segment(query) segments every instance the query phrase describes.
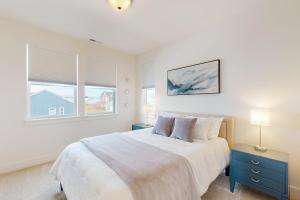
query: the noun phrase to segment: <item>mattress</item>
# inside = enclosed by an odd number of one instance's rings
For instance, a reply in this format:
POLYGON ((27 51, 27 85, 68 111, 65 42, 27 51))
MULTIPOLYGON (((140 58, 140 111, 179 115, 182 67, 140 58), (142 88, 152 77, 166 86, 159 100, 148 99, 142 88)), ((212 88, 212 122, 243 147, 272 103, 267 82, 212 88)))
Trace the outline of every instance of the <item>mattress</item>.
MULTIPOLYGON (((68 200, 115 200, 119 199, 126 200, 133 200, 130 190, 120 177, 101 160, 93 154, 81 143, 77 142, 70 145, 62 152, 52 167, 51 172, 62 184, 68 200)), ((213 182, 229 163, 230 155, 230 151, 226 140, 222 138, 218 138, 208 141, 196 140, 192 143, 185 142, 177 139, 151 134, 152 128, 121 133, 127 136, 139 141, 185 157, 189 162, 195 177, 197 192, 200 198, 206 192, 210 184, 213 182)))

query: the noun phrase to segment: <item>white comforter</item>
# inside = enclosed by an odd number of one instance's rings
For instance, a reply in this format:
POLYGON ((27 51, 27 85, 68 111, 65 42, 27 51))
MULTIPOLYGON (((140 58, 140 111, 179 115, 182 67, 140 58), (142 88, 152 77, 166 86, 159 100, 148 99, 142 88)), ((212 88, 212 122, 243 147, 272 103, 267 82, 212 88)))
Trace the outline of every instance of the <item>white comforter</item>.
MULTIPOLYGON (((68 200, 133 200, 129 189, 119 176, 103 162, 89 151, 84 145, 79 142, 70 145, 63 151, 54 164, 51 171, 62 184, 68 200)), ((131 131, 122 133, 141 142, 149 144, 170 152, 183 156, 189 161, 192 167, 196 180, 197 189, 200 197, 206 192, 211 182, 213 182, 229 163, 229 156, 230 152, 226 140, 222 138, 218 138, 205 142, 201 140, 197 140, 192 143, 185 142, 180 140, 152 134, 151 135, 151 128, 135 131, 131 131)))

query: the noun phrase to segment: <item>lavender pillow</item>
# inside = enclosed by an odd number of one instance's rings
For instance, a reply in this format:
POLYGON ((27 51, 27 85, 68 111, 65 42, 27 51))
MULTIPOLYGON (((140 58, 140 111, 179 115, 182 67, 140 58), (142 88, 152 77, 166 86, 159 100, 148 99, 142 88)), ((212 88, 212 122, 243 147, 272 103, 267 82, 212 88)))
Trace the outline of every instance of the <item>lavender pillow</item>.
POLYGON ((173 130, 171 136, 173 138, 174 138, 186 141, 187 142, 193 142, 193 130, 195 126, 197 119, 198 118, 175 118, 175 120, 173 130))
POLYGON ((152 133, 155 134, 156 134, 169 137, 171 134, 173 126, 174 120, 174 118, 165 117, 159 116, 156 123, 154 128, 153 129, 152 133))

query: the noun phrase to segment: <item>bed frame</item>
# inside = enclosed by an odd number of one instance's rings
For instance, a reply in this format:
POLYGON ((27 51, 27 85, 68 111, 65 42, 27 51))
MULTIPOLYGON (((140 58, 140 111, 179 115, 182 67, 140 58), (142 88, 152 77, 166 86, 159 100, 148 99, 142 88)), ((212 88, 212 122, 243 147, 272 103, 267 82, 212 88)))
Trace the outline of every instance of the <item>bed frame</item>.
MULTIPOLYGON (((234 145, 235 141, 234 132, 234 118, 232 117, 221 115, 202 114, 196 113, 175 112, 173 111, 161 111, 159 112, 170 113, 178 114, 181 116, 190 116, 207 118, 210 117, 210 118, 219 117, 223 117, 224 119, 221 125, 219 133, 219 137, 221 137, 227 140, 230 150, 234 145)), ((230 166, 229 166, 225 168, 225 175, 228 176, 229 176, 230 166)), ((61 191, 63 191, 63 187, 61 183, 60 182, 60 187, 61 191)))

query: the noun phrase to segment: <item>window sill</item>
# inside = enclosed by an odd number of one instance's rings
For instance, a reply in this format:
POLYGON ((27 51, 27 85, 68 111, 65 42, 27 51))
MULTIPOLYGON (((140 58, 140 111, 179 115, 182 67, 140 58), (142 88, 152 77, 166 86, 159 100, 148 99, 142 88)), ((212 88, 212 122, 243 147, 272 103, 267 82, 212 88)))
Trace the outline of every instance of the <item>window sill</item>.
POLYGON ((103 114, 90 115, 86 115, 82 118, 85 120, 95 120, 108 117, 114 117, 120 114, 116 113, 105 113, 103 114))
POLYGON ((60 118, 56 118, 38 119, 25 119, 24 122, 25 125, 39 125, 56 124, 72 122, 78 122, 86 120, 98 120, 102 118, 113 117, 117 116, 119 114, 117 113, 107 113, 105 114, 91 115, 87 115, 82 117, 78 116, 64 117, 60 118))
POLYGON ((53 124, 69 122, 77 122, 81 120, 81 117, 77 116, 73 116, 69 117, 55 118, 39 119, 25 119, 24 121, 25 125, 38 125, 49 124, 53 124))

